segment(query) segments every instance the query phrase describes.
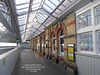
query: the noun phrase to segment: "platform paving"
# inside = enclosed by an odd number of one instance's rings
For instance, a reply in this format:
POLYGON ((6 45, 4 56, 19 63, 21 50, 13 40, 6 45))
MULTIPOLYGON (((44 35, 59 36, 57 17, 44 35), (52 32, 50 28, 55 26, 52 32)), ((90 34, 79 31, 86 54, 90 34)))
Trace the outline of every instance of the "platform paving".
POLYGON ((42 56, 40 56, 35 52, 33 52, 28 49, 25 49, 21 50, 17 61, 14 69, 12 73, 12 75, 73 75, 73 74, 69 72, 57 64, 53 62, 52 61, 47 59, 42 56))

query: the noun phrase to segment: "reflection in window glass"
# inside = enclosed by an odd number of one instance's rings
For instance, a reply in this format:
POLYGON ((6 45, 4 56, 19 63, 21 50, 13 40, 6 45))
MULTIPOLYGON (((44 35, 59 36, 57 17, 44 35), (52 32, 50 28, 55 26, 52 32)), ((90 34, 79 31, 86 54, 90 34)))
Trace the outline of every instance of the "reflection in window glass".
POLYGON ((98 46, 98 50, 100 53, 100 31, 98 32, 97 33, 97 38, 98 40, 97 39, 98 46))
POLYGON ((42 46, 42 52, 44 48, 44 47, 43 43, 42 46))
POLYGON ((85 51, 93 51, 93 42, 92 33, 84 33, 86 34, 81 34, 79 35, 80 39, 79 46, 80 44, 80 50, 85 51))
POLYGON ((60 44, 60 53, 63 53, 64 51, 64 40, 62 36, 64 35, 63 30, 61 30, 60 33, 60 38, 59 36, 60 44))
POLYGON ((100 23, 100 5, 99 7, 95 9, 95 23, 98 24, 100 23))
POLYGON ((92 25, 91 24, 91 12, 89 12, 91 11, 87 12, 83 14, 81 14, 78 18, 78 25, 79 29, 85 27, 92 25))
POLYGON ((52 48, 54 52, 55 50, 55 34, 53 32, 52 39, 52 48))

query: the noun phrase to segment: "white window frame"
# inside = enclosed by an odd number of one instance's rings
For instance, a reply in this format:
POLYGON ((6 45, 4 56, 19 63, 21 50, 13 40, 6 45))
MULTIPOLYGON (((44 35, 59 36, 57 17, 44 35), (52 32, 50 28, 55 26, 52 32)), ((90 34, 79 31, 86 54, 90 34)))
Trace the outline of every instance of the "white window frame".
POLYGON ((100 24, 98 25, 95 24, 95 8, 99 6, 100 6, 100 1, 99 0, 97 1, 98 0, 95 1, 90 3, 77 11, 76 12, 76 22, 77 36, 78 34, 77 41, 77 52, 79 53, 92 54, 100 54, 100 52, 98 53, 97 46, 97 42, 96 39, 97 41, 96 37, 97 39, 96 32, 98 30, 100 30, 100 24), (93 35, 92 39, 93 37, 93 51, 92 52, 90 51, 81 51, 79 48, 79 42, 80 38, 79 40, 79 35, 85 33, 90 33, 88 32, 92 32, 92 37, 93 35), (78 18, 77 17, 83 13, 86 13, 84 12, 88 11, 91 10, 91 26, 86 27, 79 29, 78 28, 78 20, 77 22, 78 18))
POLYGON ((53 44, 53 40, 55 40, 55 36, 54 38, 53 35, 55 35, 53 32, 52 36, 52 52, 54 52, 55 54, 55 52, 54 48, 55 44, 53 44))
POLYGON ((97 21, 96 16, 96 9, 99 8, 100 8, 100 5, 99 5, 95 7, 94 10, 94 15, 95 21, 95 25, 100 25, 100 23, 96 24, 96 19, 97 21))
MULTIPOLYGON (((61 50, 61 41, 60 43, 61 38, 65 37, 63 36, 65 35, 60 36, 62 30, 60 30, 59 35, 59 54, 60 54, 64 55, 64 50, 62 53, 61 50)), ((64 49, 64 43, 63 45, 63 51, 64 49)), ((64 40, 65 39, 63 39, 63 40, 64 40)))
MULTIPOLYGON (((89 12, 91 13, 91 10, 88 10, 89 11, 84 12, 77 16, 77 18, 79 22, 79 18, 80 16, 83 17, 83 15, 89 13, 89 12)), ((90 25, 86 25, 86 26, 80 28, 80 25, 77 23, 78 24, 78 29, 80 29, 91 26, 92 24, 90 23, 90 25)), ((86 19, 86 24, 88 23, 87 19, 86 19)), ((82 18, 82 24, 83 24, 83 18, 82 18)), ((91 22, 93 22, 91 21, 91 22)), ((90 19, 91 20, 91 19, 90 19)))
POLYGON ((97 31, 96 32, 96 37, 97 39, 96 40, 97 46, 96 50, 97 48, 97 53, 100 54, 100 49, 99 51, 100 45, 99 44, 100 42, 98 36, 98 32, 100 32, 100 30, 99 30, 97 31))
MULTIPOLYGON (((91 32, 87 32, 89 33, 83 33, 78 35, 78 40, 79 48, 80 52, 91 52, 92 54, 93 51, 86 50, 88 51, 84 50, 80 50, 80 35, 91 34, 92 34, 92 41, 93 39, 93 33, 91 32)), ((94 43, 92 42, 91 42, 92 44, 94 43)))

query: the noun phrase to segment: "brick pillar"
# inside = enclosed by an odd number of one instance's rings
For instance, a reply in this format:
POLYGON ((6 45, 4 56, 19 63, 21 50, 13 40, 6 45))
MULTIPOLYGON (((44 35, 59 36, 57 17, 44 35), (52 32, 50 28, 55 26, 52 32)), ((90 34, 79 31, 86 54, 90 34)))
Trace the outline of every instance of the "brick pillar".
POLYGON ((40 45, 40 50, 39 51, 43 50, 42 49, 42 40, 40 36, 40 43, 39 41, 40 45))
POLYGON ((58 46, 59 43, 58 39, 55 39, 55 58, 59 57, 58 56, 59 47, 58 46))
POLYGON ((66 61, 67 57, 67 41, 65 37, 64 39, 64 58, 66 61))
POLYGON ((49 42, 49 57, 51 54, 51 48, 52 50, 51 45, 51 39, 49 42))
POLYGON ((33 39, 31 39, 31 50, 33 50, 33 39))
POLYGON ((46 51, 46 56, 48 59, 49 51, 49 29, 47 29, 46 32, 46 43, 47 45, 46 50, 45 53, 46 51))

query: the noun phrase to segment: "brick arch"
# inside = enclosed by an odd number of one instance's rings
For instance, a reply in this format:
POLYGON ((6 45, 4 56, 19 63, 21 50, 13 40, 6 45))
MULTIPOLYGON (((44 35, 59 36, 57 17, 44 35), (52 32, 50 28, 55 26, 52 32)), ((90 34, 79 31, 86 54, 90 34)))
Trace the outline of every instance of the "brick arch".
POLYGON ((59 26, 58 24, 56 28, 56 33, 55 37, 58 38, 58 33, 60 29, 62 29, 64 33, 65 36, 67 32, 65 31, 67 31, 66 28, 66 27, 62 21, 59 26))
POLYGON ((56 34, 55 33, 55 29, 53 28, 50 32, 50 40, 52 37, 52 33, 56 34))

